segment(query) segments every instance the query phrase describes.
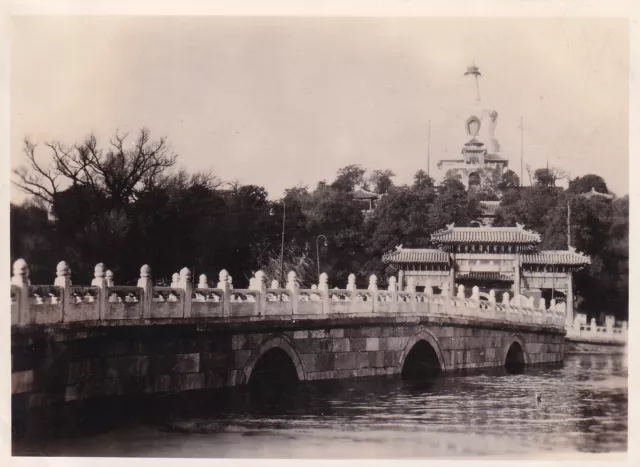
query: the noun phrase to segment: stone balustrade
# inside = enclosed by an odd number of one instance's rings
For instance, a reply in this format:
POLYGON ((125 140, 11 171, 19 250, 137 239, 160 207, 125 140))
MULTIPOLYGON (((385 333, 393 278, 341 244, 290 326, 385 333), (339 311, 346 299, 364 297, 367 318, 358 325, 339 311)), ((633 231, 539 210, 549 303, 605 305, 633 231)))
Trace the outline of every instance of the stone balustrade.
POLYGON ((91 286, 72 286, 70 267, 63 261, 58 264, 54 285, 30 285, 28 264, 21 259, 14 262, 11 283, 11 317, 13 326, 46 325, 75 322, 103 322, 116 321, 120 324, 142 320, 183 319, 200 318, 254 320, 319 318, 339 315, 348 317, 403 314, 421 316, 449 316, 496 322, 529 324, 558 328, 565 327, 565 305, 552 301, 547 308, 544 299, 535 305, 532 299, 520 296, 511 299, 507 293, 498 298, 494 291, 481 294, 476 286, 469 293, 460 285, 454 293, 445 286, 440 294, 434 294, 431 287, 426 287, 426 292, 417 292, 411 278, 405 291, 398 291, 396 277, 389 278, 387 290, 379 290, 375 274, 370 277, 367 289, 357 289, 354 274, 350 275, 345 289, 330 288, 328 275, 324 273, 319 277, 319 283, 308 289, 300 288, 295 272, 291 272, 283 289, 275 280, 267 288, 265 274, 259 270, 252 279, 248 289, 234 289, 226 269, 220 272, 215 288, 205 275, 200 275, 194 288, 190 270, 186 268, 175 274, 169 287, 153 286, 151 279, 151 270, 148 265, 142 266, 137 286, 117 286, 112 272, 101 263, 96 266, 91 286))
POLYGON ((566 339, 582 342, 624 344, 628 343, 628 321, 623 321, 616 324, 614 316, 605 316, 605 326, 598 326, 594 318, 587 324, 586 315, 581 314, 577 314, 573 323, 567 324, 566 329, 566 339))

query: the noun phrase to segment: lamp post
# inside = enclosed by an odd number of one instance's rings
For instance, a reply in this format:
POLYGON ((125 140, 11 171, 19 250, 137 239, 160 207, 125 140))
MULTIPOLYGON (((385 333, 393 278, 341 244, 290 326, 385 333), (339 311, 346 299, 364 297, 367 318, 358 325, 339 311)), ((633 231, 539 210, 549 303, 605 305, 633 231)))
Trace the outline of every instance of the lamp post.
MULTIPOLYGON (((284 283, 284 248, 285 232, 286 210, 286 204, 284 199, 278 201, 274 201, 274 204, 277 204, 278 202, 282 203, 283 209, 282 229, 281 238, 281 245, 280 266, 280 281, 282 286, 284 283)), ((274 210, 272 207, 269 212, 269 215, 272 216, 274 215, 274 210)))
POLYGON ((324 246, 327 247, 328 245, 327 238, 326 236, 321 234, 322 235, 317 236, 316 241, 317 264, 318 276, 319 278, 320 274, 320 267, 319 252, 319 248, 318 241, 320 237, 324 237, 324 246))
POLYGON ((284 286, 284 253, 285 231, 286 209, 286 204, 283 198, 281 201, 283 208, 282 232, 281 237, 281 244, 280 273, 280 283, 283 288, 284 286))

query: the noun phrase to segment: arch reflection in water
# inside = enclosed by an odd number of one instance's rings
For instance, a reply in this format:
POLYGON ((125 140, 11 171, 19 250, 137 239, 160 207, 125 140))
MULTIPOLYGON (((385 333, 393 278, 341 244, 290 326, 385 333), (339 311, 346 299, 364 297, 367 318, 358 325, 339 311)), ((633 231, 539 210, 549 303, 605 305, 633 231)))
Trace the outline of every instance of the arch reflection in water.
POLYGON ((524 351, 520 343, 516 341, 517 342, 513 342, 509 348, 505 361, 505 368, 509 374, 521 374, 524 372, 525 362, 526 364, 524 351))
POLYGON ((424 340, 420 340, 410 350, 404 362, 401 373, 402 379, 410 381, 432 381, 441 373, 441 366, 436 352, 430 343, 424 340))

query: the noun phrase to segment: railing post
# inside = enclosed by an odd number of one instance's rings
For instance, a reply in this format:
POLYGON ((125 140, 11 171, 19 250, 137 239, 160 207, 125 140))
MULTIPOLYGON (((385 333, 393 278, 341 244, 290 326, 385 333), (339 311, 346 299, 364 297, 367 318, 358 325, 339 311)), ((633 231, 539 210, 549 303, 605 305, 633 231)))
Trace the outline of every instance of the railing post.
POLYGON ((329 294, 328 277, 327 273, 322 273, 319 278, 318 290, 320 293, 322 300, 322 304, 323 314, 330 314, 331 310, 331 306, 329 294))
POLYGON ((388 283, 388 290, 391 294, 392 305, 391 306, 391 312, 397 312, 398 306, 398 288, 397 281, 395 276, 390 276, 388 283))
POLYGON ((354 306, 354 302, 355 303, 357 299, 356 286, 356 277, 352 272, 348 277, 348 283, 346 289, 349 294, 349 312, 353 312, 354 306))
POLYGON ((185 266, 180 272, 179 278, 178 287, 184 291, 183 314, 183 318, 188 318, 191 316, 192 294, 191 271, 185 266))
POLYGON ((151 316, 152 296, 152 289, 153 288, 152 281, 150 277, 150 273, 151 271, 149 266, 145 264, 141 267, 140 272, 140 278, 139 278, 136 286, 143 289, 143 318, 148 320, 151 316))
POLYGON ((496 297, 495 292, 492 288, 489 292, 489 303, 493 318, 496 318, 497 307, 496 306, 496 297))
POLYGON ((378 309, 378 295, 377 276, 376 276, 372 274, 369 279, 369 282, 368 291, 371 292, 371 295, 373 303, 373 312, 376 313, 378 309))
POLYGON ((502 298, 502 303, 504 307, 505 317, 506 320, 509 321, 511 317, 510 316, 510 309, 509 311, 510 305, 509 294, 508 292, 504 292, 502 298))
POLYGON ((228 272, 224 269, 219 272, 219 281, 217 285, 217 288, 223 291, 223 295, 222 300, 223 301, 222 314, 223 317, 227 317, 231 315, 230 290, 230 285, 228 281, 228 272))
POLYGON ((298 313, 299 303, 299 285, 297 281, 297 275, 295 271, 291 271, 288 273, 287 280, 286 288, 290 293, 291 300, 292 306, 292 314, 295 315, 298 313))
POLYGON ((266 311, 266 295, 267 289, 265 281, 266 279, 263 271, 260 270, 255 273, 255 286, 254 290, 258 291, 260 295, 259 296, 257 301, 258 309, 258 316, 263 316, 266 311))
POLYGON ((71 281, 70 276, 71 271, 65 260, 58 263, 56 272, 57 276, 54 282, 54 285, 62 289, 62 300, 59 302, 62 304, 61 311, 58 322, 63 322, 65 314, 69 310, 71 281))
POLYGON ((279 289, 280 287, 280 285, 278 281, 274 279, 274 280, 271 281, 271 289, 279 289))
POLYGON ((546 303, 545 299, 541 297, 538 304, 538 308, 543 318, 543 324, 549 324, 548 321, 548 315, 546 311, 546 303))
POLYGON ((31 323, 32 319, 29 301, 29 287, 30 283, 29 278, 29 271, 27 263, 24 259, 17 259, 13 265, 13 275, 10 283, 20 289, 17 298, 17 313, 18 311, 17 321, 18 325, 23 326, 31 323))
POLYGON ((409 294, 409 298, 411 305, 411 311, 412 313, 416 313, 417 309, 417 305, 415 291, 415 282, 413 277, 408 277, 407 280, 407 285, 406 290, 410 295, 409 294))
POLYGON ((98 263, 94 269, 94 278, 91 283, 92 286, 98 287, 99 290, 98 295, 98 319, 103 320, 106 312, 107 296, 108 293, 107 288, 107 280, 105 276, 104 263, 98 263))
POLYGON ((107 270, 105 274, 106 283, 106 287, 114 287, 114 276, 112 271, 111 270, 107 270))
POLYGON ((209 288, 208 285, 208 280, 206 275, 205 274, 201 274, 199 277, 199 281, 197 287, 199 289, 205 289, 209 288))

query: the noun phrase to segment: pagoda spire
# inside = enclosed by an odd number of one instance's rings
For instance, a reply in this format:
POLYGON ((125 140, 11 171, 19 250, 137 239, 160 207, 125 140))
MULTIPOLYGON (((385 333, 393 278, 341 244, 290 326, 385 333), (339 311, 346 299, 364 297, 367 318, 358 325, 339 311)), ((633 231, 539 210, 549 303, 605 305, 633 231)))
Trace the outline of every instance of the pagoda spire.
POLYGON ((480 96, 478 77, 482 76, 479 70, 479 67, 475 65, 475 63, 471 64, 473 65, 467 67, 467 70, 464 75, 467 76, 473 76, 475 82, 476 92, 476 102, 479 103, 481 99, 480 96))

